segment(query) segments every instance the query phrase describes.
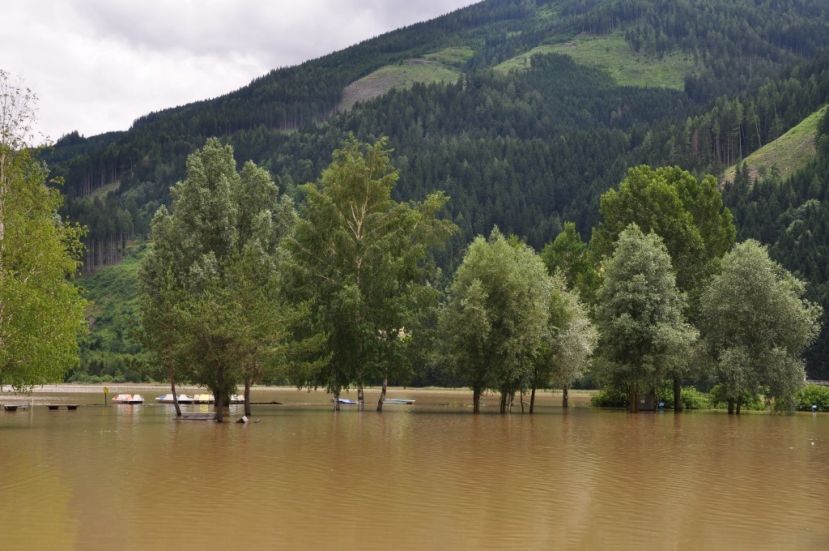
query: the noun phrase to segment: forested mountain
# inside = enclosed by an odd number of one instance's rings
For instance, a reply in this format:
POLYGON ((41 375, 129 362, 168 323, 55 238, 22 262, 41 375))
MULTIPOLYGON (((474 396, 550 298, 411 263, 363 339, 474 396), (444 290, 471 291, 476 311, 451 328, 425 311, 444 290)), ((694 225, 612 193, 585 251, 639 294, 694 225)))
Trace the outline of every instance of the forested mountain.
MULTIPOLYGON (((783 134, 829 100, 829 4, 816 0, 488 0, 429 21, 398 30, 298 66, 275 70, 231 94, 143 116, 129 130, 85 138, 75 133, 63 137, 44 155, 54 174, 65 178, 66 215, 88 226, 86 270, 119 261, 128 241, 147 236, 149 220, 159 205, 169 202, 169 186, 183 176, 185 157, 214 135, 233 145, 239 162, 250 159, 267 167, 299 202, 298 184, 315 180, 349 132, 366 141, 388 135, 401 176, 397 191, 401 199, 421 199, 430 191, 441 188, 450 196, 449 215, 461 229, 441 263, 456 266, 464 246, 475 234, 488 234, 493 224, 538 248, 558 234, 564 221, 573 220, 585 238, 597 219, 599 195, 620 181, 628 166, 677 164, 692 171, 719 173, 783 134)), ((811 199, 822 200, 820 186, 811 185, 798 196, 798 203, 780 203, 780 215, 766 225, 746 221, 739 231, 773 244, 784 237, 781 215, 811 199)), ((740 182, 728 191, 729 204, 738 207, 738 224, 747 220, 740 209, 756 188, 740 182)), ((800 270, 801 257, 785 257, 782 244, 776 247, 788 269, 800 270)), ((822 360, 809 366, 814 374, 824 369, 822 360)), ((817 251, 815 264, 827 264, 817 251)), ((814 270, 803 268, 802 273, 811 279, 814 270)))

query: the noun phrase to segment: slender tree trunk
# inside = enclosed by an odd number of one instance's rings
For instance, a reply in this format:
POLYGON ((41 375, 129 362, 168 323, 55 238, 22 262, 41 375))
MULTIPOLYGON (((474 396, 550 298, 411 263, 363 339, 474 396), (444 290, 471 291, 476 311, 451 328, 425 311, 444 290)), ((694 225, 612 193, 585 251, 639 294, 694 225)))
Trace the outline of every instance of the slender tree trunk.
POLYGON ((249 418, 252 416, 251 397, 251 389, 252 379, 250 376, 246 376, 244 384, 245 384, 244 393, 244 415, 249 418))
POLYGON ((478 386, 473 389, 473 414, 480 414, 480 404, 481 390, 478 386))
POLYGON ((534 382, 531 391, 529 409, 529 414, 533 414, 534 412, 534 406, 536 390, 536 386, 534 382))
POLYGON ((679 377, 675 376, 673 379, 673 388, 674 410, 676 413, 683 411, 683 405, 681 393, 681 382, 679 377))
POLYGON ((628 399, 629 400, 628 411, 632 413, 638 413, 639 402, 638 387, 636 383, 632 383, 629 388, 628 399))
POLYGON ((175 381, 172 369, 168 371, 173 398, 173 402, 177 418, 182 416, 180 405, 178 401, 177 393, 176 388, 175 381))
POLYGON ((364 408, 364 403, 365 399, 364 395, 364 391, 362 383, 359 383, 358 388, 357 398, 358 406, 358 410, 363 410, 364 408))
POLYGON ((741 412, 742 398, 738 398, 736 401, 736 414, 739 415, 740 415, 741 412))
POLYGON ((564 385, 562 389, 562 408, 566 409, 569 408, 569 385, 564 385))
POLYGON ((513 390, 509 393, 508 401, 508 405, 507 412, 511 414, 511 412, 514 402, 514 400, 516 392, 517 391, 513 390))
POLYGON ((729 398, 727 401, 728 414, 730 415, 734 414, 735 406, 735 402, 733 398, 729 398))
POLYGON ((338 388, 334 389, 334 411, 340 411, 340 390, 341 389, 338 388))
POLYGON ((217 377, 217 389, 214 393, 215 408, 216 414, 216 420, 218 423, 222 423, 224 419, 224 367, 222 366, 218 368, 217 377))
POLYGON ((520 390, 520 401, 521 413, 523 414, 525 411, 525 402, 524 398, 525 396, 525 392, 522 388, 522 390, 520 390))
POLYGON ((499 410, 500 414, 506 414, 507 396, 508 395, 507 391, 502 389, 501 391, 500 408, 499 410))
POLYGON ((378 401, 377 408, 376 412, 382 412, 383 408, 384 402, 386 398, 388 382, 388 376, 386 375, 383 380, 380 397, 378 401))

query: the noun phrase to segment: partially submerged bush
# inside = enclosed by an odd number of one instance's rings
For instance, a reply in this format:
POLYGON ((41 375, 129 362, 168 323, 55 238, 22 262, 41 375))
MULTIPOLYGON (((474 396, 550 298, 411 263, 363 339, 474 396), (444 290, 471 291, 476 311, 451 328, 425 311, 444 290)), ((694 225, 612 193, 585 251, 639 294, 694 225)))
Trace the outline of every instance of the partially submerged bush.
POLYGON ((617 408, 622 408, 627 407, 628 398, 625 392, 621 390, 612 388, 610 389, 602 389, 591 397, 591 405, 594 407, 617 408))
POLYGON ((811 411, 813 405, 816 406, 817 411, 829 411, 829 386, 809 384, 803 387, 796 395, 796 409, 802 411, 811 411))

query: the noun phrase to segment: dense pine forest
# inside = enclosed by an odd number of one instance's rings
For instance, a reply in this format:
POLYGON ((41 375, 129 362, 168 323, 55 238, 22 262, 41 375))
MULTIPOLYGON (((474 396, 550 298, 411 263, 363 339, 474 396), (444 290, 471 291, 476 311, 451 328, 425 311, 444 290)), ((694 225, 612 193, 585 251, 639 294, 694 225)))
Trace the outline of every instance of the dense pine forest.
MULTIPOLYGON (((395 199, 420 201, 437 189, 450 197, 445 213, 460 229, 435 260, 450 274, 459 265, 469 242, 477 235, 489 235, 494 225, 541 251, 571 221, 586 242, 599 221, 599 196, 623 180, 628 168, 639 164, 678 165, 697 174, 720 175, 736 164, 736 177, 723 185, 723 198, 734 214, 738 240, 754 238, 770 246, 771 256, 809 283, 807 296, 829 307, 827 262, 829 125, 824 117, 818 125, 814 158, 785 178, 775 169, 757 172, 740 164, 754 152, 769 146, 829 100, 829 7, 817 0, 595 0, 490 0, 390 33, 295 67, 278 69, 225 96, 146 115, 126 131, 85 138, 72 132, 42 154, 54 175, 64 178, 65 215, 87 226, 84 286, 95 303, 93 331, 84 344, 82 366, 69 377, 108 376, 135 380, 161 376, 150 368, 135 335, 135 268, 157 207, 170 203, 170 187, 185 176, 185 158, 214 136, 233 146, 239 166, 248 159, 267 169, 298 205, 305 200, 302 184, 315 181, 350 134, 369 142, 387 135, 400 176, 395 199), (118 272, 100 269, 116 263, 118 272)), ((807 354, 807 370, 813 378, 829 378, 829 347, 825 333, 807 354)), ((414 374, 415 382, 441 383, 425 372, 414 374)))

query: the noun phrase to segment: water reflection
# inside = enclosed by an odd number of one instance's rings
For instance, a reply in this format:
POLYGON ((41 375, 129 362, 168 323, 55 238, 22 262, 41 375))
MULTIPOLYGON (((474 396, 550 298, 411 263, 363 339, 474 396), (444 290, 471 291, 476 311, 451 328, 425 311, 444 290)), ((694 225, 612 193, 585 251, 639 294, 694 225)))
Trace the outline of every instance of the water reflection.
POLYGON ((829 485, 829 416, 746 415, 738 419, 718 414, 628 414, 576 408, 565 415, 550 396, 538 416, 467 415, 464 395, 418 393, 416 407, 395 406, 379 416, 372 411, 330 413, 324 394, 289 393, 254 396, 259 401, 278 399, 287 405, 256 407, 256 423, 244 425, 172 420, 172 406, 86 406, 75 412, 52 412, 36 407, 30 413, 0 415, 0 549, 177 549, 186 546, 285 548, 432 549, 436 548, 537 549, 711 548, 732 545, 751 549, 828 548, 826 489, 829 485))

